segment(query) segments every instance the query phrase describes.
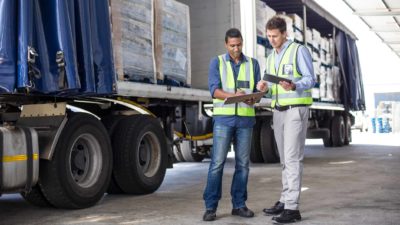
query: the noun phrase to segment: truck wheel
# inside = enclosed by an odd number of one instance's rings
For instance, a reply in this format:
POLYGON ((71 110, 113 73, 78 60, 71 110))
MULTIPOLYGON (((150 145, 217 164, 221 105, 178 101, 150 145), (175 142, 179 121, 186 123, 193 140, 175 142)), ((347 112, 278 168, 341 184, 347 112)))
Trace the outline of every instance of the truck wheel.
POLYGON ((336 147, 339 147, 344 145, 345 135, 345 126, 343 117, 340 115, 335 115, 333 118, 332 122, 331 131, 332 145, 336 147))
POLYGON ((60 136, 56 146, 56 150, 51 161, 41 161, 40 167, 39 184, 46 199, 54 206, 60 208, 67 208, 71 209, 86 208, 94 205, 102 198, 110 180, 112 164, 112 156, 110 140, 106 130, 101 122, 91 115, 83 113, 72 113, 60 136))
POLYGON ((157 119, 146 115, 137 115, 127 117, 118 124, 112 137, 114 161, 113 173, 118 185, 125 193, 132 194, 144 194, 151 193, 158 189, 164 178, 166 170, 167 160, 167 144, 165 135, 157 119))
POLYGON ((322 138, 323 140, 324 147, 333 147, 332 138, 332 128, 331 123, 332 125, 332 121, 331 119, 327 119, 323 124, 323 128, 325 128, 329 130, 329 135, 325 136, 326 137, 322 138))
POLYGON ((251 147, 250 154, 250 161, 254 163, 263 163, 264 161, 261 151, 260 140, 260 133, 261 125, 262 121, 257 121, 254 127, 253 126, 253 131, 251 147))
POLYGON ((52 206, 48 200, 46 199, 39 186, 37 185, 33 187, 29 193, 22 192, 21 195, 25 200, 34 205, 40 207, 52 207, 52 206))
MULTIPOLYGON (((110 137, 111 138, 117 125, 122 119, 126 117, 127 116, 119 115, 111 115, 103 118, 102 119, 103 124, 107 130, 110 137)), ((112 174, 111 177, 110 182, 109 184, 106 192, 109 194, 124 194, 123 190, 119 187, 115 180, 114 174, 112 174)))
POLYGON ((173 147, 173 151, 174 157, 176 162, 185 162, 185 159, 184 159, 180 149, 178 149, 178 145, 177 147, 175 143, 173 147))
POLYGON ((264 120, 261 126, 260 137, 260 144, 262 156, 264 160, 265 163, 278 163, 280 158, 279 159, 279 154, 275 140, 273 131, 270 120, 266 120, 265 122, 264 120))
POLYGON ((203 155, 201 155, 192 151, 192 147, 190 141, 187 141, 185 140, 180 143, 180 148, 182 155, 182 156, 186 162, 200 162, 206 157, 203 155))
POLYGON ((345 119, 345 132, 344 145, 349 145, 352 140, 351 121, 349 116, 346 116, 345 119))

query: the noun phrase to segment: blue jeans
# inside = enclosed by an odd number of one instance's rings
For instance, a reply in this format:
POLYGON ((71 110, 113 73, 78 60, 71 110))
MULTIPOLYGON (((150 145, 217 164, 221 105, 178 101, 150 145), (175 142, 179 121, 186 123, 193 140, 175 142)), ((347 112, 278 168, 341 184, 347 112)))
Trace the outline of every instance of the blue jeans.
POLYGON ((235 170, 231 186, 231 195, 233 208, 240 208, 246 206, 245 202, 247 199, 247 186, 249 170, 249 155, 251 146, 252 132, 252 128, 243 128, 231 127, 220 124, 214 124, 213 133, 213 148, 211 152, 211 159, 208 174, 207 184, 203 196, 206 209, 217 209, 219 200, 221 199, 221 194, 223 170, 228 151, 231 145, 231 140, 233 140, 235 155, 235 170))

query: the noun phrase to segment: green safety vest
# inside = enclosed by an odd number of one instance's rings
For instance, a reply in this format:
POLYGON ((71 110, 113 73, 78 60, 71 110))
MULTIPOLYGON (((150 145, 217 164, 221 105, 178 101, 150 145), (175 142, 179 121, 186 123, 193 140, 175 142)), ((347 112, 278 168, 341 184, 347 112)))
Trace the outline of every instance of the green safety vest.
MULTIPOLYGON (((236 89, 239 88, 247 94, 253 93, 254 87, 254 79, 253 62, 251 58, 243 55, 246 59, 241 63, 238 76, 235 82, 233 70, 230 61, 226 61, 226 55, 219 55, 219 70, 222 87, 223 91, 231 93, 236 93, 236 89), (242 81, 250 84, 246 87, 239 87, 236 85, 242 81)), ((253 106, 250 106, 242 102, 238 103, 230 104, 224 104, 224 100, 213 98, 213 115, 226 115, 251 116, 255 116, 255 110, 253 106)))
MULTIPOLYGON (((297 67, 297 51, 300 45, 296 43, 292 42, 286 49, 279 65, 278 71, 276 71, 275 66, 275 51, 267 57, 267 65, 266 72, 273 75, 290 79, 295 82, 301 79, 302 75, 298 72, 297 67)), ((271 105, 272 109, 276 104, 278 102, 280 106, 295 105, 311 105, 313 101, 311 93, 311 89, 306 90, 302 91, 287 91, 278 84, 273 84, 271 88, 272 100, 271 105)))

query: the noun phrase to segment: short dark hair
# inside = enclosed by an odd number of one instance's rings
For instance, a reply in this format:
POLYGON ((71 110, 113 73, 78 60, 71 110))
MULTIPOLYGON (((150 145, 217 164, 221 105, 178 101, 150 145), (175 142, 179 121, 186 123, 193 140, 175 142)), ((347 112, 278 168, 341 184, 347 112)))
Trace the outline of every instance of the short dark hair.
POLYGON ((268 30, 277 29, 282 33, 286 32, 287 28, 286 21, 281 17, 277 16, 273 16, 270 20, 269 19, 266 25, 266 29, 268 30))
POLYGON ((226 32, 225 39, 225 43, 227 43, 229 37, 230 38, 241 38, 243 40, 240 30, 236 28, 231 28, 226 32))

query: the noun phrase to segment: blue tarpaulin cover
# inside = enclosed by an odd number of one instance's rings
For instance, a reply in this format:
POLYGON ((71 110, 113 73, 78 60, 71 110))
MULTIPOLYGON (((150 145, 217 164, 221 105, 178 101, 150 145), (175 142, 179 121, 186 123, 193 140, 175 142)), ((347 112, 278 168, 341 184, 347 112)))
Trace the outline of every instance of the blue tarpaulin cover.
POLYGON ((0 93, 6 93, 27 92, 54 95, 106 95, 114 93, 115 81, 115 74, 113 61, 108 0, 91 0, 85 1, 73 0, 0 0, 0 30, 1 34, 0 43, 0 93))
POLYGON ((341 69, 343 84, 341 88, 341 94, 344 106, 349 109, 356 111, 361 110, 365 110, 365 99, 363 87, 362 77, 359 60, 358 53, 355 40, 350 37, 350 36, 339 30, 338 31, 336 37, 336 49, 338 56, 341 69))
POLYGON ((0 0, 0 64, 0 93, 8 93, 13 92, 15 87, 16 77, 16 58, 17 48, 16 50, 17 42, 16 35, 17 29, 16 24, 17 18, 13 18, 8 15, 11 13, 16 13, 16 0, 0 0))

